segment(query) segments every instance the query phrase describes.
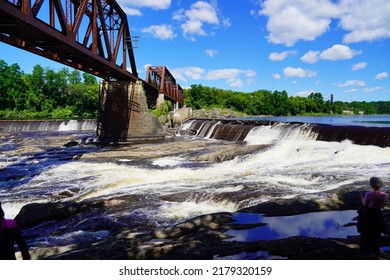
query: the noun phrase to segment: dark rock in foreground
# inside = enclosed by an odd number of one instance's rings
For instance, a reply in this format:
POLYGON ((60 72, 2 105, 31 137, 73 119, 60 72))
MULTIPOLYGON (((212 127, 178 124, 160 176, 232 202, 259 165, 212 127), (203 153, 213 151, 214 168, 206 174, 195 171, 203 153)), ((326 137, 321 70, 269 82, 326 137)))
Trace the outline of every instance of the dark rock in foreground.
MULTIPOLYGON (((59 247, 50 247, 34 249, 31 253, 34 259, 162 259, 183 259, 194 260, 243 258, 243 254, 248 258, 252 259, 341 260, 349 260, 360 259, 358 243, 359 236, 350 236, 344 239, 338 238, 319 238, 296 236, 277 240, 249 242, 225 241, 230 237, 225 232, 230 229, 242 229, 262 226, 262 224, 252 224, 242 225, 233 223, 232 213, 216 213, 197 217, 176 225, 140 233, 129 227, 109 224, 104 218, 85 225, 84 230, 94 230, 104 228, 110 232, 107 238, 97 241, 77 243, 59 247)), ((122 197, 101 202, 31 204, 24 207, 16 218, 24 229, 49 221, 61 221, 78 218, 81 220, 86 217, 90 211, 100 211, 106 213, 115 210, 127 201, 136 202, 136 197, 122 197)), ((354 192, 346 192, 333 194, 319 202, 301 198, 279 200, 264 203, 243 210, 249 212, 256 212, 271 215, 299 214, 303 213, 334 210, 356 209, 359 203, 354 192)), ((390 246, 390 237, 382 237, 382 246, 390 246)), ((390 212, 385 210, 385 221, 390 225, 390 212)), ((382 251, 382 258, 390 260, 390 254, 382 251)))

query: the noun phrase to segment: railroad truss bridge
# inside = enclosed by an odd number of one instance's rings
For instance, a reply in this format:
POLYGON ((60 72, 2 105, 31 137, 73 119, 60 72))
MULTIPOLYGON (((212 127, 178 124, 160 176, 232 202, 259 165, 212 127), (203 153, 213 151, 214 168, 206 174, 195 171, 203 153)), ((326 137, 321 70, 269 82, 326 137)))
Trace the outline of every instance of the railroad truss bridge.
POLYGON ((147 72, 145 81, 138 76, 133 49, 133 39, 131 35, 126 14, 114 0, 0 0, 0 41, 5 43, 91 74, 101 78, 100 87, 100 96, 97 135, 101 140, 113 142, 127 141, 131 139, 161 137, 161 129, 147 110, 161 99, 170 100, 176 108, 182 107, 184 102, 182 89, 173 76, 165 66, 149 66, 147 72))

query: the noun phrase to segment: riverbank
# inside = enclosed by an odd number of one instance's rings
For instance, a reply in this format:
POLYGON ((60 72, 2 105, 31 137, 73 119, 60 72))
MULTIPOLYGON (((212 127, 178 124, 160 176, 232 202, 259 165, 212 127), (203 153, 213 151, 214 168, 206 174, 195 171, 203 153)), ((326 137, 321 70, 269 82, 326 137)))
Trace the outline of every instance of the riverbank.
MULTIPOLYGON (((89 198, 87 194, 79 195, 80 189, 68 188, 64 191, 53 193, 51 203, 34 203, 24 206, 16 218, 27 239, 34 237, 37 231, 43 232, 54 239, 65 229, 74 229, 68 236, 69 242, 52 247, 49 241, 44 245, 30 249, 33 259, 299 259, 303 260, 316 259, 360 259, 357 234, 343 237, 329 237, 305 236, 301 234, 269 240, 237 241, 232 239, 237 232, 247 233, 251 229, 265 228, 268 224, 257 220, 246 223, 237 223, 235 211, 220 212, 198 215, 167 226, 137 219, 133 216, 122 214, 116 219, 108 219, 118 213, 132 213, 145 204, 145 197, 138 195, 119 195, 109 197, 89 198), (87 233, 96 235, 93 239, 84 238, 87 233)), ((109 147, 83 153, 72 160, 82 163, 114 163, 118 168, 126 161, 135 166, 149 165, 151 161, 163 158, 178 158, 183 157, 194 166, 214 165, 216 169, 224 163, 235 161, 244 161, 248 155, 268 149, 269 145, 246 145, 242 143, 185 138, 179 140, 172 138, 159 143, 109 147)), ((252 205, 242 205, 237 212, 277 217, 278 221, 284 223, 286 217, 297 217, 306 213, 327 213, 331 217, 346 211, 356 211, 360 206, 358 191, 366 189, 365 184, 353 185, 346 184, 331 190, 320 191, 313 195, 297 195, 290 197, 272 199, 252 205)), ((162 195, 164 201, 185 202, 190 194, 185 191, 162 195)), ((355 226, 353 218, 350 223, 336 225, 335 229, 341 231, 355 226)), ((390 247, 390 239, 383 236, 382 247, 390 247)), ((230 200, 244 200, 248 193, 236 198, 232 192, 230 200)), ((383 259, 390 259, 388 251, 382 251, 383 259)), ((390 211, 386 209, 386 220, 390 225, 390 211)), ((55 138, 47 140, 46 147, 50 146, 49 142, 55 138)), ((223 194, 214 193, 216 199, 223 194)), ((58 139, 55 139, 54 145, 58 145, 58 139)))

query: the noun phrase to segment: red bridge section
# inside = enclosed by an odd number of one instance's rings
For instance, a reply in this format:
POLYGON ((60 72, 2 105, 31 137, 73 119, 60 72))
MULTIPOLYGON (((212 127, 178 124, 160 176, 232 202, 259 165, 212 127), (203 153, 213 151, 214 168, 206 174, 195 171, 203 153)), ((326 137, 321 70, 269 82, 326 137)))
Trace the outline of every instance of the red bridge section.
POLYGON ((102 78, 106 80, 131 81, 141 80, 149 100, 157 98, 159 94, 164 94, 166 98, 183 106, 183 97, 182 90, 168 70, 164 67, 151 68, 148 72, 146 81, 139 79, 137 71, 133 49, 132 40, 126 15, 119 5, 113 0, 0 0, 0 41, 80 70, 102 78))

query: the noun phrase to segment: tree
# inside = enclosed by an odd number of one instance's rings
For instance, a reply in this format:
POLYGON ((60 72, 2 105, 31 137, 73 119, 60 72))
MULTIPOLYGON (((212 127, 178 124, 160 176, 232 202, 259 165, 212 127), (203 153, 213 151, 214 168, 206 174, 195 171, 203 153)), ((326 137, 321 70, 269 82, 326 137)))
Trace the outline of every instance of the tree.
POLYGON ((39 65, 35 65, 32 73, 25 76, 28 85, 27 94, 26 105, 26 109, 33 112, 42 111, 45 106, 44 105, 46 98, 43 91, 45 82, 44 79, 44 69, 39 65))
POLYGON ((74 70, 70 72, 68 76, 68 80, 69 84, 77 84, 81 83, 81 76, 80 71, 76 70, 74 70))
POLYGON ((96 77, 93 76, 89 74, 85 73, 82 74, 84 80, 84 84, 89 85, 93 85, 97 84, 97 80, 96 77))
POLYGON ((322 112, 324 112, 324 102, 322 94, 317 92, 318 93, 311 93, 308 97, 308 106, 309 112, 317 113, 322 112))
POLYGON ((289 108, 288 96, 286 91, 278 92, 280 91, 274 91, 274 93, 272 95, 272 103, 274 110, 273 115, 280 116, 285 116, 289 114, 290 113, 289 108))
POLYGON ((9 65, 4 61, 0 59, 0 102, 0 109, 5 110, 3 109, 18 110, 23 110, 25 102, 26 96, 26 91, 27 87, 24 79, 23 78, 24 73, 20 69, 19 65, 15 64, 9 65))

